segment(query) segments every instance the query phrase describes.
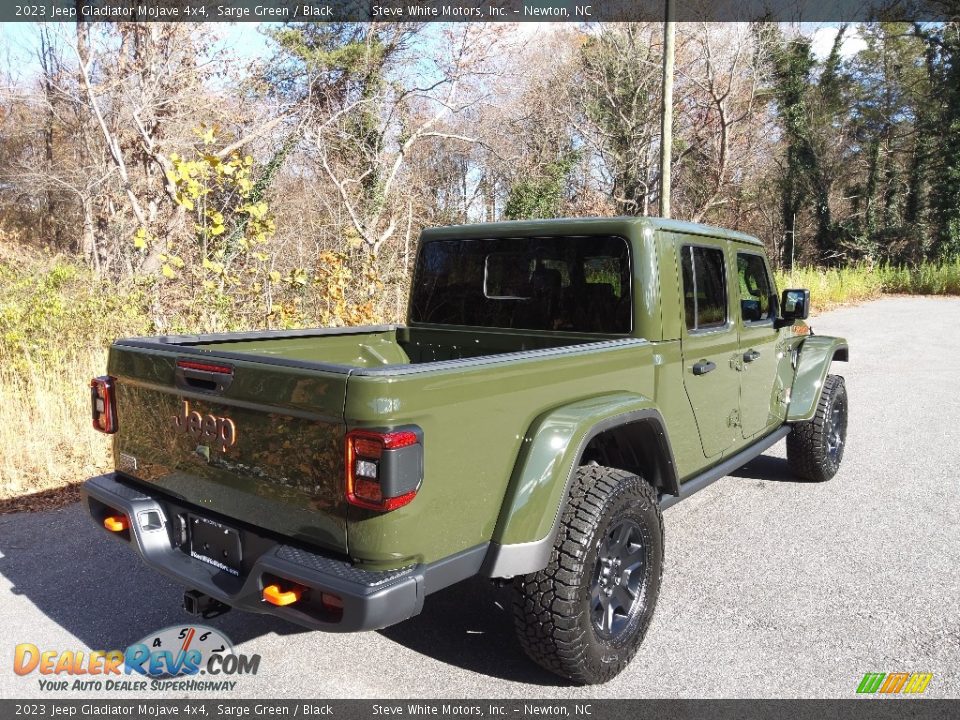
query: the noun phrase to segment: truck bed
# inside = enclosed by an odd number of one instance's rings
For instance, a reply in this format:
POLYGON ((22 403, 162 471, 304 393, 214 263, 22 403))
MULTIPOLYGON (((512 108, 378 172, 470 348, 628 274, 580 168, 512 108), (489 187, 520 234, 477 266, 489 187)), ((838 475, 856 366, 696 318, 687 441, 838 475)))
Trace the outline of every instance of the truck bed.
POLYGON ((535 350, 554 349, 602 341, 603 336, 566 333, 496 330, 388 326, 328 331, 309 331, 277 336, 272 333, 222 337, 212 341, 193 342, 187 338, 175 344, 219 355, 235 353, 321 365, 336 365, 354 368, 380 368, 491 356, 535 350))

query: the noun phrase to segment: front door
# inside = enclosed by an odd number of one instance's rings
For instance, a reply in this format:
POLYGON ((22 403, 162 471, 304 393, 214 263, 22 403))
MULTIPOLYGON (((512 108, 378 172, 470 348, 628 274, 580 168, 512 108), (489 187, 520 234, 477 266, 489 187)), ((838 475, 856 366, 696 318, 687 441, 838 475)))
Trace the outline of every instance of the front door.
POLYGON ((728 290, 727 241, 697 237, 695 243, 681 245, 680 249, 684 306, 684 326, 682 330, 682 350, 684 369, 684 385, 695 415, 704 453, 707 458, 718 456, 740 438, 738 415, 739 411, 740 376, 735 362, 739 349, 737 325, 732 315, 728 290))
POLYGON ((765 259, 761 254, 749 251, 738 251, 736 255, 738 298, 737 308, 742 371, 740 381, 740 410, 743 438, 749 438, 774 425, 779 423, 777 374, 780 360, 778 346, 779 331, 774 327, 776 307, 774 286, 765 259))

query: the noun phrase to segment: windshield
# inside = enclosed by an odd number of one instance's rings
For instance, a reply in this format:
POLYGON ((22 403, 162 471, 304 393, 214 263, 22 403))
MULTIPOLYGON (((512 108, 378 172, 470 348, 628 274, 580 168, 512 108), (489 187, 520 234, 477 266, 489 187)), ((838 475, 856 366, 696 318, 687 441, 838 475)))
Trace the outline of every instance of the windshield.
POLYGON ((632 325, 629 245, 623 238, 607 236, 586 237, 520 238, 494 238, 470 240, 431 241, 422 246, 415 271, 411 307, 411 322, 536 330, 552 330, 591 333, 629 333, 632 325))

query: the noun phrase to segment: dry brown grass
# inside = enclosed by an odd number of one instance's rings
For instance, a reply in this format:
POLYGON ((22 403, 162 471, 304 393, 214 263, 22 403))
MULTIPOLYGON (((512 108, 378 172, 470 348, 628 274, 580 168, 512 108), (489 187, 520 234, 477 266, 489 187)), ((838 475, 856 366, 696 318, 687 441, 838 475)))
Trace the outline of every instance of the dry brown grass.
POLYGON ((44 509, 77 499, 76 484, 110 467, 110 443, 107 437, 92 430, 90 418, 89 379, 104 372, 106 357, 103 351, 92 351, 78 359, 36 369, 13 369, 8 366, 0 367, 0 507, 0 513, 30 509, 44 509))

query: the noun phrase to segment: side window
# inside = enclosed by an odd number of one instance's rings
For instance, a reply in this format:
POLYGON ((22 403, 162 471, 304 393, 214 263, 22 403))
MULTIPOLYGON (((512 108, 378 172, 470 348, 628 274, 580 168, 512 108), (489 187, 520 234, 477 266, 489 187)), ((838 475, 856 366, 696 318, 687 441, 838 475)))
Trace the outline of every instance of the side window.
POLYGON ((684 299, 686 326, 689 331, 723 326, 727 321, 726 275, 724 253, 722 249, 693 246, 683 246, 681 250, 684 299))
POLYGON ((741 318, 745 322, 752 322, 763 321, 773 318, 773 306, 771 299, 774 293, 773 286, 762 257, 758 255, 747 253, 738 253, 737 260, 738 280, 740 295, 741 318))

